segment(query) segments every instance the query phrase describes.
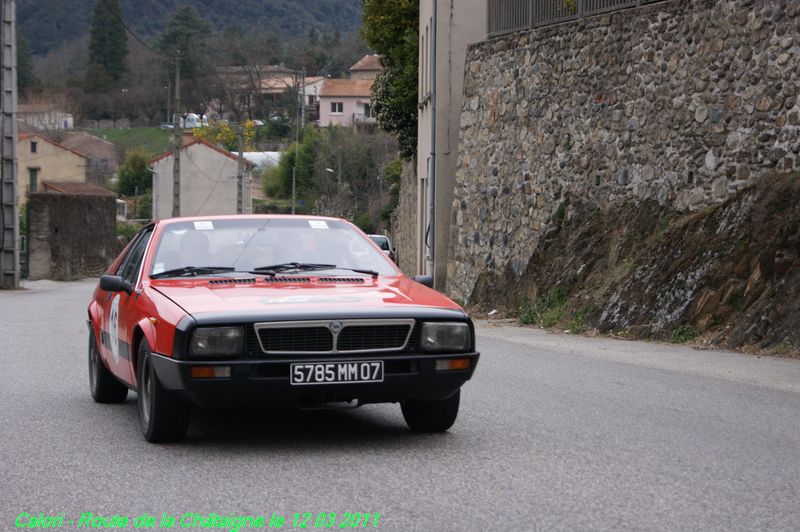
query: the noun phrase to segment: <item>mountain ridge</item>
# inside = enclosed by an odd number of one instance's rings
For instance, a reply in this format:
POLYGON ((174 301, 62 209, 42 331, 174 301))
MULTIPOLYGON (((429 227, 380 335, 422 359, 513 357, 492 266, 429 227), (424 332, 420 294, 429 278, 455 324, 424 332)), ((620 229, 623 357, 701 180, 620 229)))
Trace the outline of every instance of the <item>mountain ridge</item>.
MULTIPOLYGON (((344 34, 357 30, 361 22, 361 0, 121 0, 120 5, 123 19, 129 27, 144 39, 153 38, 161 32, 175 9, 186 4, 193 5, 201 16, 209 21, 216 31, 231 26, 238 26, 244 31, 257 29, 264 32, 273 32, 283 37, 304 35, 313 29, 323 33, 338 31, 344 34)), ((17 18, 19 30, 29 41, 33 55, 42 56, 89 32, 95 0, 17 0, 17 18)))

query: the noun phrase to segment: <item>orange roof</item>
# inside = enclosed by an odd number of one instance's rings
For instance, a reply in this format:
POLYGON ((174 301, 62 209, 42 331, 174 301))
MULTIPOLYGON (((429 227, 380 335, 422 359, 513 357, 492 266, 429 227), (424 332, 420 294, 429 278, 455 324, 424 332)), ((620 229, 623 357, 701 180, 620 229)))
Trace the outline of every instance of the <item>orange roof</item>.
POLYGON ((378 71, 383 70, 380 61, 380 56, 376 54, 368 54, 363 57, 355 64, 348 70, 353 71, 378 71))
POLYGON ((71 152, 76 155, 87 160, 88 158, 86 155, 66 146, 63 145, 47 137, 37 133, 18 133, 18 142, 19 142, 35 137, 39 139, 47 142, 67 151, 71 152))
POLYGON ((50 189, 59 193, 89 195, 107 195, 116 196, 115 193, 105 188, 90 183, 76 182, 43 181, 42 184, 45 189, 50 189))
MULTIPOLYGON (((193 145, 200 144, 205 146, 233 160, 238 162, 238 157, 235 155, 205 140, 193 140, 193 141, 183 145, 182 148, 184 150, 193 145)), ((151 165, 161 160, 173 155, 174 149, 164 153, 149 161, 151 165)), ((244 165, 251 168, 255 165, 244 159, 244 165)))
POLYGON ((323 83, 319 96, 322 97, 360 97, 369 98, 371 95, 371 90, 374 80, 370 79, 326 79, 323 83))

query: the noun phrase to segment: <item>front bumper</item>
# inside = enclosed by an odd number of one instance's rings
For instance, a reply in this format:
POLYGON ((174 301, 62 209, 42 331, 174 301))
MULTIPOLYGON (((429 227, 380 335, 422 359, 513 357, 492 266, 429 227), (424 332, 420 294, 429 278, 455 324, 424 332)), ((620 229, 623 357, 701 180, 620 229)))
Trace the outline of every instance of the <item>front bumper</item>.
POLYGON ((250 360, 212 361, 196 361, 178 360, 158 354, 152 354, 151 362, 162 386, 189 402, 204 407, 214 407, 241 404, 255 405, 280 404, 311 406, 327 403, 356 400, 361 404, 371 403, 401 402, 409 399, 432 400, 447 398, 457 391, 472 375, 479 360, 479 352, 453 354, 440 354, 436 353, 388 355, 384 353, 372 355, 325 357, 300 356, 250 360), (384 381, 375 383, 331 383, 300 386, 290 384, 289 373, 291 363, 335 362, 340 361, 377 361, 384 361, 384 381), (193 366, 227 366, 231 368, 230 377, 216 378, 193 378, 190 373, 193 366), (468 358, 470 362, 469 369, 438 371, 434 368, 437 359, 468 358))

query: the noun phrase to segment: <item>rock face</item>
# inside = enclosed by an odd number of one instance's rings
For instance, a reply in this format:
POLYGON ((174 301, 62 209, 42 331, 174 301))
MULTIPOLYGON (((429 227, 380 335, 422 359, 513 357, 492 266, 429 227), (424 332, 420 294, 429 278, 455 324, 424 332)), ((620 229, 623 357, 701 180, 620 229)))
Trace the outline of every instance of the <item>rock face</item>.
POLYGON ((688 214, 652 199, 636 202, 632 198, 619 205, 612 215, 584 199, 573 199, 565 209, 574 215, 556 221, 538 243, 533 257, 519 278, 508 271, 504 277, 483 272, 472 297, 489 308, 518 308, 522 302, 550 302, 550 307, 539 305, 551 321, 546 325, 570 329, 592 327, 636 337, 670 339, 681 326, 699 335, 706 343, 728 347, 757 346, 800 355, 800 177, 796 175, 769 177, 721 203, 688 214), (554 294, 560 297, 554 305, 554 294))
MULTIPOLYGON (((687 0, 667 2, 504 37, 473 45, 468 51, 450 244, 451 258, 448 268, 448 293, 471 303, 490 297, 525 296, 519 292, 542 250, 542 242, 564 223, 579 223, 589 212, 613 225, 623 206, 653 205, 678 213, 694 212, 721 203, 768 175, 800 169, 800 2, 760 0, 687 0)), ((702 277, 706 269, 700 267, 685 279, 686 284, 702 277)))

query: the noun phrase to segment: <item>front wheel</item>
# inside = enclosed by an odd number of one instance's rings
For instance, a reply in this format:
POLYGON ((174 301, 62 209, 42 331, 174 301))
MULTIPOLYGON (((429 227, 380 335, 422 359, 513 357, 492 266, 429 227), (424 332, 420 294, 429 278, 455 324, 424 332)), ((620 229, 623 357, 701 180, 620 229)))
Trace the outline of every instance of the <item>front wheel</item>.
POLYGON ((153 443, 178 441, 183 438, 188 427, 189 417, 189 409, 160 384, 152 364, 150 347, 146 339, 142 339, 138 352, 137 376, 138 374, 137 403, 138 416, 143 435, 146 440, 153 443))
POLYGON ((95 402, 102 403, 118 403, 122 402, 126 399, 129 389, 114 377, 110 370, 105 367, 101 359, 94 332, 92 329, 89 334, 88 353, 88 364, 90 393, 95 402))
POLYGON ((416 432, 445 432, 453 425, 457 417, 460 400, 460 389, 447 399, 427 401, 419 400, 408 400, 401 405, 403 415, 406 422, 411 429, 416 432))

